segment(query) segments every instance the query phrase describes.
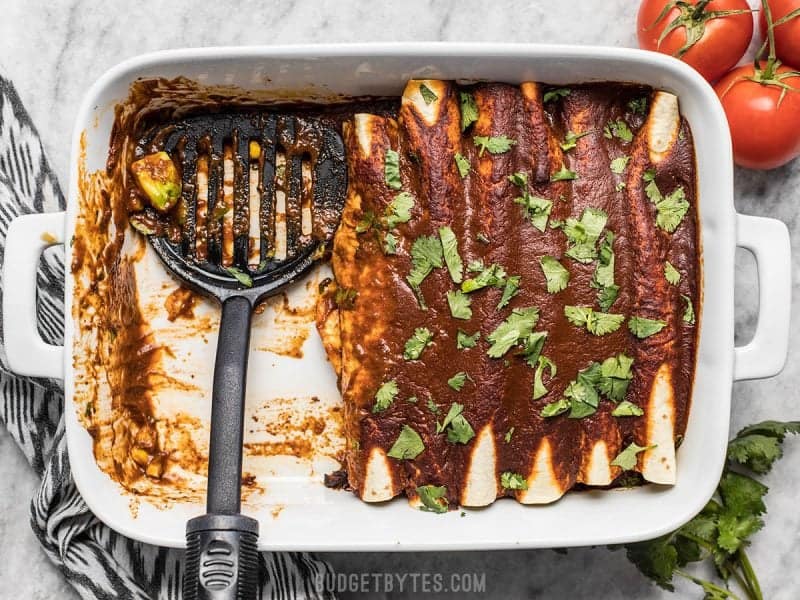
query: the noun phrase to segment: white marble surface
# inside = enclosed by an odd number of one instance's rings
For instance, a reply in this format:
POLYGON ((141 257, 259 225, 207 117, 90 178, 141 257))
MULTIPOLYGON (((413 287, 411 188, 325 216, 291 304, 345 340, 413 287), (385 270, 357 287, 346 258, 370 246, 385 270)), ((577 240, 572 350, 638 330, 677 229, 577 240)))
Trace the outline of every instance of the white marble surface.
MULTIPOLYGON (((77 107, 85 90, 103 71, 121 60, 147 51, 188 46, 269 44, 303 42, 349 42, 415 40, 534 42, 635 46, 635 3, 631 0, 539 0, 495 2, 464 0, 405 0, 388 3, 350 0, 234 2, 230 0, 202 3, 185 0, 118 2, 0 0, 0 73, 14 81, 41 134, 47 154, 62 182, 66 181, 69 140, 77 107)), ((581 548, 563 556, 550 551, 475 553, 328 555, 338 570, 347 572, 404 571, 487 571, 487 597, 662 598, 675 597, 651 586, 635 572, 620 553, 581 548)), ((41 551, 28 526, 28 501, 37 483, 5 431, 0 432, 0 598, 30 598, 75 597, 41 551)), ((796 500, 800 477, 800 440, 788 442, 785 459, 766 480, 772 489, 767 499, 769 514, 766 529, 758 535, 751 553, 767 598, 789 599, 799 597, 800 521, 796 500)), ((782 218, 791 230, 794 248, 794 309, 791 330, 800 333, 800 162, 769 173, 736 171, 737 208, 740 212, 782 218)), ((757 420, 800 418, 800 336, 793 337, 787 369, 773 380, 734 385, 733 429, 757 420)), ((737 342, 745 341, 753 331, 758 304, 752 259, 742 251, 737 261, 737 342)), ((701 597, 695 587, 679 586, 679 597, 701 597)))

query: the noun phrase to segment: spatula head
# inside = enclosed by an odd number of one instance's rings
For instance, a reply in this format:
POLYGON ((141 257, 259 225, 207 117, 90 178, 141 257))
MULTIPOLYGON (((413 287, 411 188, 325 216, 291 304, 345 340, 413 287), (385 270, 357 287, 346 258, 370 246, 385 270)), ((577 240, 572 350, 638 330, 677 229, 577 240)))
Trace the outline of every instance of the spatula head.
POLYGON ((176 206, 165 216, 149 208, 149 216, 162 224, 149 237, 153 248, 169 270, 189 287, 221 300, 233 295, 244 295, 256 302, 296 280, 324 255, 338 224, 346 196, 347 174, 343 143, 333 121, 322 117, 261 112, 241 112, 192 116, 151 130, 138 142, 136 158, 162 151, 169 153, 180 174, 181 194, 176 206))

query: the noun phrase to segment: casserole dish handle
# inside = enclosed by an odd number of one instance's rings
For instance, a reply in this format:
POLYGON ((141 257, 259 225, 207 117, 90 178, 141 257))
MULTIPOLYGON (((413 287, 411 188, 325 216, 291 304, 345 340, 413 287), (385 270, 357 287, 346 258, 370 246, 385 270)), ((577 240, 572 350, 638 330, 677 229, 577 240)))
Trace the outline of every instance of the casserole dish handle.
POLYGON ((50 246, 64 243, 65 212, 21 215, 12 221, 7 232, 2 274, 4 291, 2 309, 3 335, 7 360, 10 370, 21 375, 64 379, 64 347, 48 344, 43 341, 37 330, 37 309, 36 274, 42 252, 50 246))
POLYGON ((749 216, 738 214, 737 219, 737 245, 751 252, 757 262, 759 294, 759 310, 755 334, 748 344, 735 348, 734 380, 760 379, 775 376, 782 370, 787 358, 789 338, 792 276, 791 271, 791 250, 788 229, 784 223, 776 219, 749 216))

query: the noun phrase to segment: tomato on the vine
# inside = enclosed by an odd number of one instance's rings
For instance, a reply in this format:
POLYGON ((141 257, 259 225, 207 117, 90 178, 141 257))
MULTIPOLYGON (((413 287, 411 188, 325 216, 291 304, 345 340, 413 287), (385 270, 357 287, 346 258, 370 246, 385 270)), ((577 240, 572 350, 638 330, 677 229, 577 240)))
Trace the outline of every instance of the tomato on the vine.
POLYGON ((753 23, 752 12, 746 0, 642 0, 638 15, 638 37, 640 48, 657 51, 677 57, 692 66, 712 83, 735 65, 741 59, 748 47, 753 35, 753 23))
POLYGON ((800 155, 800 74, 787 67, 771 65, 770 62, 761 62, 757 71, 754 64, 742 66, 730 72, 714 86, 725 110, 731 131, 735 162, 741 166, 756 169, 771 169, 781 166, 800 155))
MULTIPOLYGON (((791 66, 800 68, 800 0, 767 0, 770 8, 774 25, 775 53, 780 60, 791 66)), ((767 39, 767 28, 765 14, 762 10, 760 16, 760 27, 762 36, 767 39)))

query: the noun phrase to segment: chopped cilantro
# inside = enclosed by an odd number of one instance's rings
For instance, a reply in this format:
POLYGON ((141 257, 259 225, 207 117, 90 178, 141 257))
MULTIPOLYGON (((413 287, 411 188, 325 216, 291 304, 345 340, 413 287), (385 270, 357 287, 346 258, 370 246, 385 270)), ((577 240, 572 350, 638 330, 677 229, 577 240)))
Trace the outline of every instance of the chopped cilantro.
POLYGON ((388 148, 385 155, 384 167, 385 179, 387 186, 392 189, 397 190, 401 189, 402 186, 400 174, 399 153, 388 148))
POLYGON ((550 181, 553 182, 574 180, 578 178, 577 172, 568 169, 563 163, 560 170, 555 173, 551 175, 550 181))
POLYGON ((668 261, 666 261, 664 267, 664 272, 665 278, 671 285, 676 285, 680 282, 681 276, 678 270, 668 261))
POLYGON ((626 400, 619 403, 613 410, 611 414, 615 417, 621 417, 642 416, 644 412, 640 407, 626 400))
POLYGON ((523 476, 517 473, 506 471, 501 474, 501 485, 504 489, 513 490, 527 490, 528 488, 527 482, 523 476))
POLYGON ((456 391, 461 391, 466 382, 469 377, 467 373, 463 371, 460 371, 447 380, 447 382, 449 387, 456 391))
POLYGON ((635 316, 631 316, 628 322, 628 329, 638 338, 643 339, 653 335, 661 331, 666 325, 666 321, 658 320, 635 316))
POLYGON ((492 358, 500 358, 514 345, 530 335, 539 317, 539 310, 535 306, 526 308, 514 309, 507 319, 496 328, 487 338, 491 345, 487 353, 492 358))
POLYGON ((633 139, 633 134, 625 120, 619 119, 618 120, 610 122, 604 127, 604 136, 609 139, 615 137, 626 143, 630 143, 633 139))
POLYGON ((385 255, 393 255, 397 253, 397 248, 398 240, 396 236, 390 232, 388 232, 384 235, 382 248, 385 255))
POLYGON ((489 286, 500 288, 505 285, 507 275, 503 267, 497 264, 493 264, 488 267, 484 267, 483 269, 476 277, 464 280, 461 285, 461 290, 466 293, 470 293, 489 286))
POLYGON ((363 233, 367 231, 373 227, 375 223, 375 214, 371 211, 367 211, 362 217, 357 224, 355 230, 357 234, 363 233))
POLYGON ((525 360, 531 368, 535 367, 548 335, 546 331, 541 332, 532 332, 524 339, 520 354, 525 360))
POLYGON ((567 96, 570 94, 571 90, 567 88, 558 88, 547 91, 543 96, 543 103, 547 103, 567 96))
POLYGON ((540 264, 546 280, 547 290, 550 293, 557 293, 566 289, 570 278, 570 274, 568 270, 559 263, 557 259, 551 256, 544 256, 540 258, 540 264))
POLYGON ((588 207, 582 213, 580 219, 568 218, 563 226, 563 230, 568 240, 570 246, 566 252, 567 256, 581 263, 591 263, 597 256, 597 242, 606 224, 608 217, 606 213, 599 209, 588 207))
POLYGON ((406 342, 403 355, 405 360, 415 360, 419 359, 423 351, 431 342, 433 338, 432 332, 427 327, 422 327, 420 328, 416 328, 413 334, 406 342))
POLYGON ((613 245, 615 238, 613 232, 608 231, 600 246, 598 263, 590 285, 598 290, 598 302, 602 311, 608 311, 618 296, 619 290, 619 286, 615 284, 614 276, 615 260, 615 255, 613 249, 613 245))
POLYGON ((643 173, 643 180, 648 182, 645 188, 646 195, 654 204, 657 210, 656 221, 656 225, 660 228, 672 234, 681 223, 690 206, 686 199, 684 189, 682 185, 666 196, 663 196, 657 185, 655 178, 655 173, 651 168, 643 173))
POLYGON ((334 301, 337 307, 341 309, 348 310, 353 309, 355 301, 358 295, 358 291, 354 289, 342 287, 337 287, 334 298, 334 301))
POLYGON ((438 99, 438 97, 428 86, 423 83, 420 83, 419 88, 420 94, 427 105, 429 105, 438 99))
POLYGON ((484 151, 488 151, 489 153, 494 155, 508 152, 512 146, 517 144, 516 140, 511 139, 504 135, 495 137, 479 136, 474 136, 473 140, 474 144, 479 150, 479 156, 483 155, 484 151))
POLYGON ((571 130, 566 133, 565 137, 564 142, 560 143, 561 149, 565 152, 569 151, 577 146, 577 140, 590 134, 589 131, 578 134, 576 134, 571 130))
POLYGON ((629 101, 627 105, 629 109, 632 113, 637 114, 643 115, 647 113, 648 100, 648 96, 643 96, 629 101))
POLYGON ((476 346, 478 341, 480 338, 480 331, 475 332, 474 334, 470 335, 463 331, 464 330, 459 329, 457 333, 457 349, 461 350, 463 349, 472 348, 476 346))
POLYGON ((570 383, 564 393, 564 397, 569 401, 570 407, 570 411, 569 418, 578 419, 587 417, 595 413, 599 405, 600 400, 597 385, 600 379, 600 365, 597 363, 593 363, 589 367, 579 372, 576 379, 570 383))
POLYGON ((504 436, 504 439, 505 443, 510 443, 512 439, 515 429, 516 428, 512 426, 506 433, 504 436))
POLYGON ((407 278, 407 281, 417 294, 421 306, 425 308, 424 300, 419 289, 422 282, 432 271, 433 269, 442 267, 443 256, 441 243, 438 238, 430 236, 420 236, 414 242, 411 249, 412 269, 407 278))
POLYGON ((430 396, 426 401, 426 405, 429 410, 434 414, 438 414, 439 412, 439 408, 430 396))
POLYGON ((681 294, 681 298, 685 301, 686 307, 683 316, 683 321, 690 324, 695 324, 696 320, 695 314, 692 301, 690 297, 685 295, 681 294))
POLYGON ((470 165, 469 160, 460 153, 456 153, 454 156, 454 160, 459 174, 462 179, 469 173, 470 169, 470 165))
POLYGON ((375 403, 372 410, 373 413, 381 412, 387 409, 394 401, 399 392, 397 384, 395 380, 390 380, 383 383, 375 394, 375 403))
POLYGON ((446 486, 425 485, 415 488, 421 502, 420 510, 427 512, 432 512, 442 514, 448 511, 449 502, 446 496, 447 492, 446 486))
POLYGON ((549 418, 557 416, 566 412, 570 409, 570 401, 563 397, 556 401, 549 403, 542 408, 541 416, 545 418, 549 418))
POLYGON ((543 378, 545 370, 549 370, 549 377, 552 378, 556 376, 557 372, 557 367, 550 359, 542 355, 540 355, 537 360, 536 368, 534 376, 533 400, 537 400, 547 395, 548 391, 543 382, 543 378))
POLYGON ((568 305, 564 307, 564 314, 571 323, 579 327, 585 327, 588 332, 596 336, 600 336, 617 331, 624 320, 624 315, 607 313, 594 311, 591 307, 579 306, 570 306, 568 305))
POLYGON ((477 105, 472 94, 465 92, 460 92, 461 125, 461 130, 464 131, 473 123, 478 120, 479 113, 477 105))
POLYGON ((514 202, 522 206, 527 217, 535 228, 543 233, 546 228, 548 219, 552 208, 552 201, 545 198, 530 195, 527 191, 523 191, 522 196, 515 199, 514 202))
POLYGON ((386 212, 386 224, 388 228, 394 228, 397 224, 406 223, 411 219, 411 210, 415 204, 414 197, 408 192, 401 192, 394 197, 387 207, 386 212))
POLYGON ((474 430, 463 415, 464 406, 458 403, 453 403, 450 408, 444 420, 441 424, 437 422, 436 428, 436 432, 440 433, 446 430, 448 441, 454 443, 467 444, 475 435, 474 430))
POLYGON ((632 443, 621 451, 611 463, 612 466, 617 466, 624 470, 631 470, 636 467, 638 454, 647 450, 655 448, 655 445, 645 447, 639 446, 635 443, 632 443))
POLYGON ((472 318, 471 301, 470 297, 459 290, 452 290, 447 292, 447 299, 451 314, 456 319, 468 320, 472 318))
POLYGON ((454 233, 450 227, 445 226, 439 229, 439 234, 442 246, 444 261, 447 267, 453 282, 457 284, 461 283, 462 279, 463 263, 458 251, 458 245, 456 237, 454 233))
POLYGON ((621 156, 612 160, 610 166, 611 170, 614 174, 621 175, 625 170, 630 159, 630 156, 621 156))
POLYGON ((508 180, 514 185, 521 189, 525 190, 527 187, 527 181, 528 177, 527 173, 523 172, 516 172, 508 176, 508 180))
POLYGON ((387 454, 390 457, 400 460, 406 459, 410 460, 415 458, 424 451, 425 447, 423 441, 420 436, 414 429, 407 425, 403 425, 398 437, 387 454))
POLYGON ((634 377, 631 370, 634 360, 624 354, 619 355, 607 358, 601 365, 600 370, 600 377, 598 381, 598 388, 601 393, 614 402, 621 402, 625 398, 630 380, 634 377))
POLYGON ((506 279, 501 298, 497 306, 497 310, 504 308, 518 292, 520 284, 521 278, 520 276, 511 276, 506 279))
POLYGON ((249 288, 253 287, 253 280, 250 274, 236 267, 227 267, 226 271, 231 275, 243 286, 249 288))

